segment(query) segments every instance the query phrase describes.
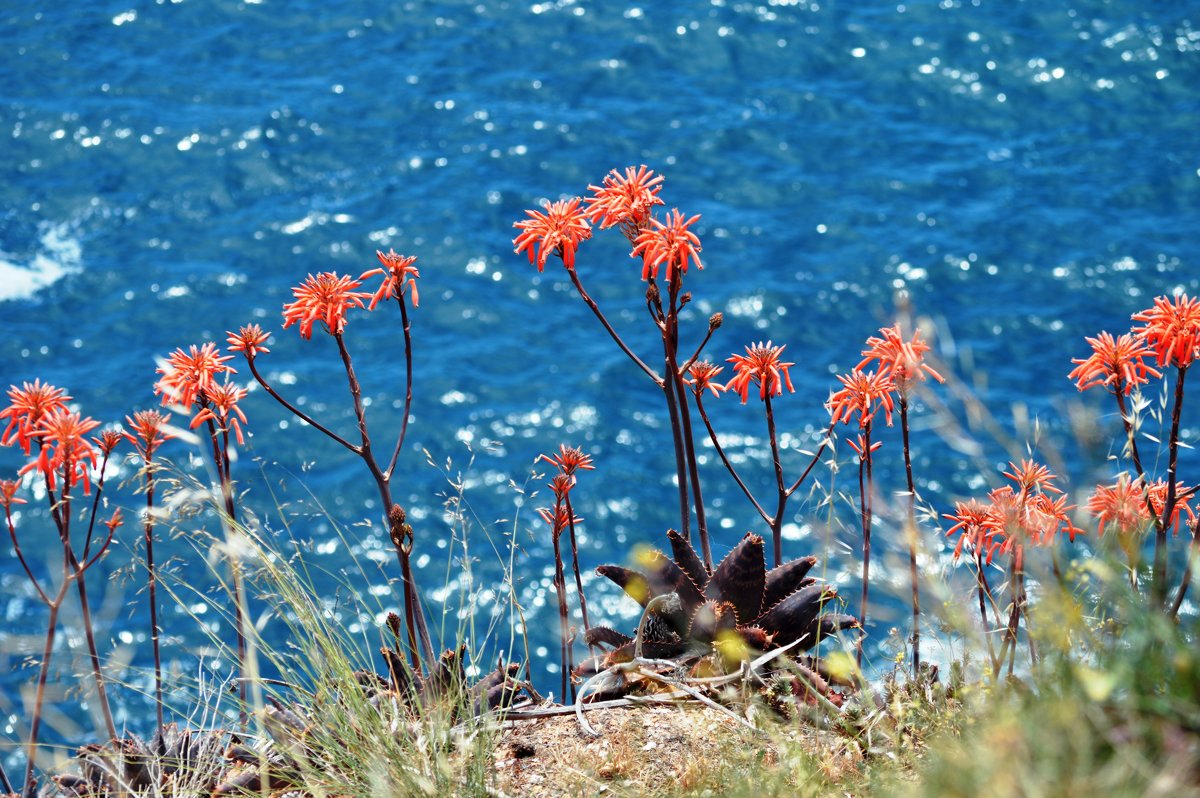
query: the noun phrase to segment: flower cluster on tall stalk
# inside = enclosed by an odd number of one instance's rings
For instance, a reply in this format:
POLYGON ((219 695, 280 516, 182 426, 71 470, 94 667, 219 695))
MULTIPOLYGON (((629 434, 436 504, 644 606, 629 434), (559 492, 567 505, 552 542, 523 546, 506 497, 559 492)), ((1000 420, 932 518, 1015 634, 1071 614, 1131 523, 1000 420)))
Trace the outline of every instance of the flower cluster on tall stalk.
POLYGON ((690 540, 693 510, 705 566, 712 570, 712 555, 697 466, 685 380, 689 370, 721 322, 720 313, 710 317, 706 334, 689 359, 680 362, 679 314, 692 298, 682 287, 690 265, 702 270, 701 243, 693 228, 700 216, 687 216, 675 208, 662 219, 655 217, 654 208, 665 204, 659 196, 664 178, 644 166, 611 171, 598 185, 590 185, 587 199, 576 198, 544 203, 544 210, 528 210, 526 219, 513 223, 520 232, 513 240, 516 254, 524 253, 541 272, 550 256, 559 257, 576 291, 620 350, 662 391, 672 433, 679 498, 680 530, 690 540), (661 339, 662 373, 652 367, 626 344, 582 283, 576 266, 578 247, 593 235, 593 224, 600 230, 617 228, 630 243, 630 256, 642 262, 641 280, 646 283, 645 308, 661 339))
POLYGON ((357 278, 329 271, 309 276, 293 290, 294 300, 283 306, 284 329, 296 324, 302 339, 311 340, 314 330, 321 330, 334 339, 345 374, 358 428, 358 442, 353 442, 315 419, 286 398, 259 370, 257 358, 270 351, 264 346, 270 336, 255 323, 228 334, 229 351, 242 354, 255 381, 284 408, 361 459, 373 479, 382 502, 384 527, 388 530, 401 570, 408 652, 414 673, 422 673, 422 662, 433 668, 436 660, 412 567, 413 533, 411 524, 394 522, 404 512, 392 497, 392 480, 407 433, 413 394, 412 338, 408 304, 410 295, 414 309, 418 304, 416 257, 377 251, 378 266, 363 273, 357 278), (344 336, 349 313, 355 310, 373 311, 388 300, 394 300, 400 314, 405 370, 405 396, 399 430, 394 444, 381 454, 373 446, 361 386, 344 336), (374 293, 360 290, 365 279, 382 276, 382 281, 374 293))
MULTIPOLYGON (((570 493, 576 483, 576 471, 594 469, 590 456, 577 449, 563 444, 557 455, 541 455, 538 459, 551 463, 557 470, 549 484, 554 497, 554 506, 539 508, 539 515, 550 525, 555 568, 554 583, 557 598, 560 626, 561 695, 566 698, 570 674, 574 668, 573 645, 576 636, 570 625, 564 566, 561 552, 560 539, 564 531, 569 532, 574 578, 585 634, 590 627, 586 601, 579 564, 576 531, 576 525, 584 520, 574 513, 570 493)), ((571 684, 571 697, 574 698, 574 685, 571 684)))
MULTIPOLYGON (((1002 648, 997 656, 988 642, 994 676, 999 674, 1007 658, 1009 675, 1013 672, 1020 620, 1027 616, 1028 598, 1026 581, 1028 548, 1035 547, 1048 548, 1058 570, 1054 546, 1061 535, 1066 534, 1071 541, 1085 532, 1074 525, 1069 515, 1074 506, 1067 504, 1067 497, 1057 486, 1057 477, 1045 466, 1031 459, 1023 459, 1020 464, 1011 463, 1003 476, 1011 482, 991 491, 986 502, 972 501, 957 503, 956 512, 945 517, 955 522, 947 532, 947 536, 960 535, 955 551, 956 558, 967 545, 972 550, 980 594, 980 607, 985 636, 990 640, 993 630, 1003 629, 1002 648), (1008 557, 1007 588, 1010 600, 1007 620, 1001 623, 1002 612, 986 580, 984 568, 998 552, 1008 557), (996 619, 990 620, 983 601, 986 596, 996 619)), ((1036 662, 1037 656, 1033 638, 1028 637, 1031 659, 1036 662)))
MULTIPOLYGON (((153 387, 163 406, 181 408, 184 415, 191 415, 190 428, 205 427, 221 498, 224 524, 232 530, 237 518, 232 472, 231 431, 239 444, 245 443, 241 425, 247 419, 237 404, 248 392, 229 379, 237 371, 228 364, 234 357, 222 354, 214 341, 173 351, 156 371, 161 375, 153 387)), ((155 587, 157 579, 153 554, 153 482, 152 459, 164 418, 141 414, 130 421, 137 422, 132 439, 142 458, 145 469, 148 507, 145 525, 146 558, 152 625, 152 643, 155 657, 156 695, 161 696, 161 665, 159 657, 159 630, 155 621, 157 612, 155 587)), ((231 556, 230 563, 235 613, 236 650, 239 672, 239 697, 244 709, 247 697, 246 648, 246 613, 241 562, 231 556)), ((160 730, 162 726, 161 704, 158 708, 160 730)))
MULTIPOLYGON (((888 426, 892 425, 894 381, 887 375, 876 371, 865 372, 855 369, 850 374, 836 376, 843 387, 832 393, 826 405, 831 414, 831 425, 856 421, 860 433, 848 443, 858 456, 859 470, 860 517, 863 536, 862 587, 859 618, 865 627, 868 613, 872 522, 873 518, 872 500, 874 492, 872 462, 873 454, 883 443, 871 441, 874 420, 877 413, 882 409, 888 426)), ((856 649, 856 661, 861 667, 862 641, 860 637, 856 649)))
POLYGON ((1106 331, 1086 340, 1093 350, 1088 357, 1073 359, 1075 367, 1068 375, 1082 391, 1101 386, 1114 396, 1125 434, 1124 454, 1134 470, 1118 474, 1113 485, 1098 485, 1088 504, 1101 523, 1115 526, 1130 565, 1132 583, 1136 585, 1142 537, 1152 526, 1154 534, 1150 595, 1152 601, 1173 616, 1177 615, 1188 592, 1200 547, 1200 522, 1188 503, 1199 488, 1187 488, 1177 475, 1180 428, 1187 372, 1200 355, 1200 299, 1181 294, 1173 298, 1162 296, 1155 298, 1151 307, 1131 315, 1133 321, 1142 323, 1116 337, 1106 331), (1166 379, 1173 367, 1174 377, 1167 442, 1167 467, 1165 476, 1154 480, 1148 472, 1138 443, 1141 412, 1149 403, 1142 397, 1142 387, 1154 379, 1166 379), (1169 597, 1170 583, 1167 530, 1178 530, 1181 512, 1187 514, 1191 535, 1188 558, 1173 597, 1169 597))
POLYGON ((13 549, 39 600, 48 607, 47 625, 27 743, 27 762, 24 783, 26 792, 31 790, 47 683, 60 612, 72 584, 77 590, 100 711, 110 738, 117 737, 95 638, 85 574, 106 554, 122 521, 119 507, 101 525, 108 531, 97 534, 96 525, 109 457, 122 438, 119 430, 105 430, 95 437, 87 437, 100 423, 69 408, 71 397, 62 389, 37 381, 8 389, 9 405, 0 412, 0 420, 9 420, 0 438, 0 445, 17 445, 30 460, 18 473, 43 482, 50 516, 57 531, 62 551, 61 568, 56 589, 48 579, 38 577, 21 547, 12 508, 27 501, 17 496, 21 483, 18 479, 0 480, 0 503, 13 549), (72 527, 77 515, 76 501, 92 493, 82 545, 72 527))
POLYGON ((734 375, 726 384, 714 382, 714 378, 723 368, 706 361, 693 362, 689 365, 688 378, 696 405, 711 442, 721 461, 743 493, 771 531, 773 547, 773 560, 776 567, 782 564, 782 529, 788 500, 800 488, 828 446, 832 424, 805 469, 797 479, 790 484, 785 480, 772 398, 782 396, 784 387, 790 392, 794 392, 789 370, 795 363, 783 361, 781 356, 786 345, 776 346, 770 341, 746 345, 744 354, 735 353, 725 361, 732 364, 734 375), (773 470, 776 503, 773 511, 768 511, 756 497, 726 452, 704 406, 705 391, 717 396, 724 392, 735 392, 743 405, 747 404, 752 384, 758 386, 757 396, 763 403, 773 470))
POLYGON ((873 363, 877 363, 880 374, 891 378, 898 401, 907 490, 907 511, 905 527, 905 538, 908 543, 911 587, 913 674, 919 673, 921 665, 920 648, 920 613, 919 572, 917 558, 919 539, 916 518, 916 504, 917 496, 913 473, 910 445, 909 409, 911 392, 916 383, 931 377, 942 383, 945 379, 923 359, 931 346, 921 339, 920 331, 915 332, 911 340, 904 340, 899 323, 890 327, 880 328, 880 336, 867 338, 867 348, 862 353, 863 359, 855 368, 859 371, 873 363))

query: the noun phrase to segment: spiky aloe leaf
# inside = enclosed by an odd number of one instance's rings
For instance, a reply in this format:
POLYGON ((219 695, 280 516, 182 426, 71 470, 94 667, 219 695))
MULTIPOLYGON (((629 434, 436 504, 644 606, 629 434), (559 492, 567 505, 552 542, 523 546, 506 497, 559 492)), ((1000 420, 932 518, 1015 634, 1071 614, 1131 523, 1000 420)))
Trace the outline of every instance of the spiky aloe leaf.
POLYGON ((784 563, 768 571, 766 575, 764 596, 762 606, 763 610, 768 610, 784 598, 805 586, 805 580, 808 572, 817 563, 817 558, 813 556, 808 556, 784 563))
POLYGON ((766 572, 763 540, 759 535, 747 534, 729 553, 714 570, 704 590, 704 594, 707 598, 719 601, 727 601, 733 605, 738 623, 745 624, 754 621, 762 611, 766 572))

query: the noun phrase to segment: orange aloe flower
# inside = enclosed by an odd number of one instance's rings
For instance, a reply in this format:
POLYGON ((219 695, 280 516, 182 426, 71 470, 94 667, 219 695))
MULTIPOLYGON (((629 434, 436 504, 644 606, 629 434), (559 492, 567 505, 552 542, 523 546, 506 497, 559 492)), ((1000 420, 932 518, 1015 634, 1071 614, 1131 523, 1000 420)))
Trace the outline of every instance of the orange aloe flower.
POLYGON ((899 392, 906 395, 913 384, 918 380, 923 381, 928 374, 939 382, 945 382, 944 378, 935 370, 924 362, 924 354, 930 350, 929 344, 921 340, 920 330, 915 332, 911 341, 905 341, 901 334, 899 322, 892 327, 880 328, 881 337, 871 337, 867 339, 867 349, 862 351, 863 360, 854 368, 860 371, 874 361, 879 360, 879 372, 892 378, 899 392))
POLYGON ((889 375, 883 373, 865 372, 856 369, 847 375, 836 375, 843 388, 832 393, 825 406, 831 413, 831 423, 836 424, 840 421, 848 424, 853 413, 858 413, 859 427, 865 427, 879 409, 884 409, 887 426, 891 426, 894 407, 893 393, 896 389, 895 383, 889 375))
POLYGON ((547 258, 552 253, 560 256, 567 269, 574 269, 575 256, 579 243, 590 238, 592 233, 584 212, 580 207, 581 199, 577 198, 544 203, 545 213, 535 210, 526 210, 529 219, 516 222, 512 226, 523 231, 513 241, 515 254, 526 252, 531 264, 536 264, 540 273, 543 269, 547 258))
POLYGON ((1046 466, 1037 463, 1030 459, 1023 459, 1019 466, 1009 461, 1010 471, 1006 471, 1003 475, 1014 481, 1020 490, 1021 494, 1027 495, 1033 493, 1051 492, 1058 494, 1064 493, 1053 484, 1057 478, 1046 466))
POLYGON ((735 375, 722 389, 727 391, 732 390, 739 394, 744 405, 748 399, 749 387, 752 381, 760 386, 760 399, 781 395, 785 384, 789 392, 795 392, 788 369, 795 364, 791 362, 782 362, 780 357, 786 345, 774 346, 770 341, 745 346, 746 355, 734 354, 725 361, 732 363, 735 375))
POLYGON ((125 434, 118 424, 117 428, 103 430, 100 435, 92 439, 95 444, 103 456, 109 456, 116 447, 125 439, 125 434))
POLYGON ((7 418, 9 422, 0 437, 0 445, 9 446, 15 442, 21 447, 25 454, 29 455, 33 432, 43 417, 50 413, 68 408, 66 404, 72 397, 66 395, 64 390, 48 384, 41 383, 39 378, 30 383, 25 381, 20 389, 15 385, 10 386, 8 393, 10 405, 0 412, 0 420, 7 418))
POLYGON ((693 386, 693 390, 698 396, 706 390, 711 391, 714 396, 719 396, 722 391, 726 390, 726 386, 718 382, 713 381, 717 374, 723 371, 723 367, 714 364, 707 360, 703 360, 692 364, 688 370, 689 377, 685 378, 685 382, 693 386))
POLYGON ((990 564, 995 552, 1000 546, 1002 541, 993 524, 991 505, 972 499, 965 502, 956 502, 954 514, 944 514, 943 517, 956 522, 946 533, 947 538, 959 533, 953 556, 957 561, 965 546, 969 545, 972 550, 983 554, 986 562, 990 564))
POLYGON ((538 509, 539 515, 552 527, 553 533, 556 537, 565 529, 572 524, 580 524, 583 520, 581 517, 568 513, 565 503, 560 503, 554 508, 543 507, 538 509))
MULTIPOLYGON (((1171 518, 1167 519, 1167 525, 1173 528, 1175 534, 1177 535, 1182 513, 1186 513, 1189 523, 1193 522, 1196 517, 1195 512, 1188 503, 1192 497, 1182 500, 1177 497, 1187 491, 1183 486, 1177 484, 1176 502, 1172 510, 1171 518)), ((1150 504, 1155 514, 1161 517, 1166 504, 1168 488, 1166 481, 1161 479, 1150 484, 1149 489, 1150 504)))
POLYGON ((576 470, 595 470, 590 455, 585 454, 580 448, 570 447, 560 443, 559 455, 549 455, 543 454, 539 456, 538 461, 547 461, 556 467, 562 475, 573 477, 576 470))
POLYGON ((90 492, 89 466, 96 469, 96 451, 86 438, 87 433, 99 426, 99 422, 63 408, 42 417, 36 429, 30 434, 40 439, 41 445, 38 457, 19 471, 20 475, 35 470, 41 472, 47 480, 50 490, 55 490, 57 478, 61 472, 69 487, 83 479, 85 494, 90 492))
POLYGON ((664 204, 658 196, 664 177, 656 175, 643 164, 639 168, 626 167, 624 177, 615 169, 605 176, 601 186, 588 185, 593 195, 584 201, 589 205, 584 214, 594 223, 599 223, 601 230, 620 225, 635 229, 647 221, 654 206, 664 204))
POLYGON ((347 310, 353 307, 364 307, 363 299, 370 294, 355 291, 360 285, 359 281, 354 280, 347 275, 340 275, 333 272, 323 272, 314 276, 310 274, 302 284, 292 289, 296 301, 283 305, 284 329, 298 322, 301 336, 307 340, 311 339, 313 323, 323 322, 327 331, 333 335, 340 335, 344 330, 347 310))
POLYGON ((1173 301, 1164 296, 1157 297, 1152 308, 1133 314, 1132 320, 1145 322, 1145 326, 1133 328, 1133 332, 1144 340, 1155 353, 1159 367, 1173 364, 1184 369, 1200 354, 1200 299, 1190 298, 1184 293, 1173 301))
POLYGON ((11 509, 11 505, 16 504, 26 504, 26 500, 15 496, 16 491, 20 488, 20 480, 0 480, 0 507, 2 507, 7 511, 11 509))
POLYGON ((374 310, 379 302, 403 294, 406 283, 411 289, 414 307, 419 305, 418 289, 414 278, 421 277, 418 269, 412 266, 417 256, 402 256, 389 249, 388 253, 376 252, 378 258, 385 268, 376 268, 365 272, 357 279, 361 281, 375 275, 384 275, 384 281, 372 297, 368 310, 374 310))
POLYGON ((1129 394, 1136 385, 1147 383, 1150 376, 1161 377, 1162 373, 1145 363, 1145 359, 1153 355, 1143 338, 1127 333, 1115 339, 1109 332, 1101 332, 1096 338, 1085 338, 1094 351, 1088 358, 1073 358, 1072 363, 1077 364, 1067 377, 1076 381, 1078 390, 1082 391, 1098 385, 1105 385, 1111 392, 1129 394))
POLYGON ((270 353, 269 349, 264 345, 271 335, 263 331, 260 325, 256 324, 242 325, 237 334, 227 330, 227 341, 230 345, 228 351, 241 353, 250 361, 260 354, 270 353))
POLYGON ((151 460, 156 449, 164 442, 175 437, 164 429, 169 417, 157 410, 143 410, 135 412, 132 418, 127 416, 125 420, 132 432, 126 432, 125 437, 134 447, 146 462, 151 460))
POLYGON ((234 373, 235 369, 226 364, 234 357, 221 355, 214 343, 208 342, 198 347, 192 344, 186 353, 181 347, 168 356, 166 363, 156 371, 163 375, 155 385, 155 394, 162 394, 162 402, 164 406, 174 403, 189 407, 195 404, 199 395, 208 393, 216 387, 215 376, 225 373, 234 373))
POLYGON ((1129 473, 1121 473, 1112 486, 1098 485, 1086 504, 1088 511, 1098 519, 1098 535, 1103 538, 1106 524, 1115 526, 1118 534, 1124 536, 1144 528, 1151 521, 1144 496, 1144 487, 1141 478, 1130 480, 1129 473))
POLYGON ((248 391, 239 387, 232 383, 225 383, 214 388, 208 395, 209 405, 203 408, 190 422, 190 428, 194 429, 206 421, 212 421, 221 430, 227 432, 232 430, 239 445, 245 445, 241 424, 248 423, 245 415, 238 405, 239 401, 247 395, 248 391))
POLYGON ((870 454, 876 451, 883 445, 882 441, 877 441, 871 444, 868 451, 867 446, 866 436, 860 433, 855 439, 847 440, 847 444, 858 454, 860 460, 864 459, 870 454))
POLYGON ((114 534, 117 529, 122 526, 124 521, 122 511, 120 507, 115 508, 113 513, 109 520, 102 522, 109 530, 110 534, 114 534))
POLYGON ((653 218, 649 218, 649 226, 642 230, 633 242, 631 257, 641 256, 643 260, 642 280, 656 279, 660 265, 666 264, 666 280, 671 283, 676 277, 676 273, 686 274, 689 260, 693 260, 698 268, 702 269, 703 265, 699 256, 701 249, 699 238, 688 228, 701 217, 697 215, 685 219, 678 209, 672 209, 665 224, 653 218))

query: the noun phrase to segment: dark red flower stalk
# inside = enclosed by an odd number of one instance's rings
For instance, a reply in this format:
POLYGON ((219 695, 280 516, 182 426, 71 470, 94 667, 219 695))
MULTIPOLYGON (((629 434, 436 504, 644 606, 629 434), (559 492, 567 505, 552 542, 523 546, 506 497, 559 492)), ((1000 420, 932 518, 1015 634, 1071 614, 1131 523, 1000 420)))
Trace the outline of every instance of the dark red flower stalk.
MULTIPOLYGON (((303 338, 311 338, 312 326, 319 321, 335 340, 347 379, 359 432, 359 443, 355 443, 324 425, 292 403, 276 390, 256 367, 256 354, 268 351, 261 345, 268 338, 256 325, 244 326, 238 334, 229 333, 230 351, 243 353, 251 374, 267 393, 287 410, 359 457, 374 478, 385 512, 384 521, 401 567, 406 619, 410 624, 411 655, 415 671, 419 672, 422 659, 433 665, 436 660, 411 566, 413 539, 411 526, 393 521, 392 511, 397 505, 391 498, 390 483, 406 436, 412 401, 412 342, 406 297, 411 293, 415 307, 417 300, 415 257, 405 257, 390 251, 376 253, 381 266, 363 273, 358 280, 331 272, 308 276, 304 283, 293 289, 294 301, 284 305, 284 328, 297 323, 303 338), (404 341, 406 382, 404 407, 399 433, 386 465, 381 463, 372 445, 361 389, 344 336, 347 312, 356 307, 374 310, 380 302, 394 298, 400 309, 404 341), (358 291, 362 279, 383 275, 383 282, 374 294, 358 291), (369 307, 363 302, 370 297, 369 307)), ((238 435, 244 419, 236 409, 236 399, 222 415, 220 403, 213 402, 209 414, 198 415, 197 420, 211 422, 224 419, 224 435, 231 429, 238 435)))
POLYGON ((591 628, 586 599, 583 587, 578 556, 578 547, 574 521, 575 517, 571 501, 570 493, 575 483, 575 471, 580 470, 594 470, 592 459, 580 449, 561 444, 558 455, 540 455, 539 460, 544 460, 554 465, 559 472, 552 480, 551 487, 557 499, 561 499, 566 515, 571 549, 573 573, 578 595, 585 636, 591 628))
MULTIPOLYGON (((1157 602, 1166 602, 1169 580, 1166 541, 1167 517, 1172 514, 1177 497, 1177 467, 1180 423, 1186 373, 1200 352, 1200 300, 1183 294, 1172 299, 1164 296, 1157 297, 1152 307, 1133 315, 1132 320, 1143 322, 1143 326, 1133 328, 1132 333, 1141 338, 1155 353, 1159 367, 1176 366, 1176 378, 1168 442, 1167 493, 1159 522, 1156 526, 1156 538, 1152 593, 1157 602)), ((1199 537, 1192 544, 1200 545, 1199 537)))
POLYGON ((981 626, 993 670, 998 670, 999 666, 992 641, 992 628, 986 606, 990 603, 998 616, 999 612, 986 577, 985 567, 990 565, 993 557, 1001 542, 988 522, 991 506, 972 498, 965 502, 956 502, 955 514, 947 514, 943 516, 955 522, 946 533, 947 538, 959 533, 959 538, 954 551, 954 558, 956 563, 966 545, 972 552, 977 584, 977 592, 981 621, 981 626))
MULTIPOLYGON (((553 551, 555 564, 554 585, 557 597, 560 622, 561 686, 561 694, 565 703, 569 682, 568 675, 573 669, 573 660, 571 646, 573 639, 570 629, 566 595, 565 574, 559 541, 562 532, 583 520, 572 513, 567 506, 567 498, 572 482, 570 477, 560 474, 549 484, 555 495, 555 504, 553 509, 545 507, 538 509, 539 514, 551 526, 553 551)), ((572 684, 572 701, 574 689, 572 684)))
POLYGON ((157 730, 163 729, 162 671, 160 645, 160 629, 157 617, 157 599, 156 595, 157 575, 154 557, 154 522, 155 472, 157 467, 154 458, 157 449, 166 441, 175 437, 167 429, 168 416, 157 410, 142 410, 134 413, 132 417, 125 417, 130 431, 124 434, 142 459, 142 469, 146 499, 146 507, 143 518, 143 528, 146 559, 148 598, 150 609, 150 633, 155 669, 155 698, 157 730))

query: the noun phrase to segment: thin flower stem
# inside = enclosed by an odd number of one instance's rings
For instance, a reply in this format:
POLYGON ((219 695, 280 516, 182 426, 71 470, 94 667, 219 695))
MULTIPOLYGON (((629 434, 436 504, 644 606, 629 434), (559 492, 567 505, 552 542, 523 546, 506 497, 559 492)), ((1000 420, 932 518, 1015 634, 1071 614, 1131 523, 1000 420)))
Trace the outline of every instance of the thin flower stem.
POLYGON ((151 461, 148 457, 145 464, 146 473, 145 478, 147 503, 144 521, 144 540, 146 547, 147 582, 150 608, 150 616, 152 651, 155 668, 155 688, 156 727, 159 739, 164 725, 163 712, 162 675, 156 589, 157 578, 153 550, 153 529, 154 525, 153 514, 155 488, 151 461))
POLYGON ((908 537, 912 603, 912 632, 913 670, 914 678, 920 671, 920 611, 919 584, 917 560, 917 545, 918 541, 915 508, 916 496, 910 449, 907 394, 900 392, 900 414, 903 450, 908 492, 907 521, 906 536, 908 537))
POLYGON ((681 374, 681 370, 676 370, 676 395, 679 399, 680 414, 689 475, 692 490, 702 557, 706 569, 711 573, 713 565, 707 522, 698 470, 693 430, 685 386, 681 374))
POLYGON ((686 373, 699 357, 707 345, 718 326, 711 322, 704 337, 692 355, 679 369, 680 374, 686 373))
POLYGON ((580 296, 601 323, 610 336, 619 347, 639 368, 657 384, 661 385, 664 381, 657 373, 643 362, 624 342, 619 335, 612 327, 593 299, 588 294, 582 285, 574 268, 567 268, 566 270, 573 284, 580 296))
POLYGON ((996 664, 996 659, 991 636, 991 631, 985 601, 985 592, 990 598, 990 591, 988 587, 984 571, 985 567, 982 550, 976 549, 976 567, 978 598, 983 634, 988 652, 989 661, 995 670, 996 664))
POLYGON ((1176 596, 1171 607, 1171 618, 1177 617, 1191 582, 1196 559, 1200 554, 1200 515, 1192 523, 1192 539, 1183 576, 1176 596))
POLYGON ((63 582, 55 599, 49 603, 49 615, 43 655, 40 665, 33 712, 31 722, 29 739, 27 745, 27 764, 24 779, 23 795, 32 796, 34 791, 33 772, 35 765, 37 740, 39 735, 47 680, 56 632, 58 612, 65 597, 72 577, 68 574, 63 582))
POLYGON ((569 494, 564 498, 568 521, 574 578, 576 583, 585 635, 591 628, 581 576, 578 557, 578 551, 573 510, 569 494))
POLYGON ((1168 589, 1169 567, 1166 551, 1166 528, 1169 524, 1176 508, 1177 500, 1177 483, 1176 476, 1181 410, 1184 397, 1184 382, 1189 366, 1177 366, 1178 372, 1172 409, 1172 419, 1168 447, 1167 492, 1161 516, 1159 536, 1162 542, 1161 547, 1156 537, 1153 592, 1156 603, 1165 604, 1168 589))
POLYGON ((406 377, 405 397, 401 427, 394 450, 384 473, 389 480, 393 473, 405 440, 408 426, 413 394, 413 371, 411 325, 403 292, 397 294, 397 302, 400 307, 404 342, 406 377))
POLYGON ((34 588, 42 602, 48 606, 51 604, 51 600, 42 588, 37 578, 33 573, 24 555, 17 538, 10 508, 6 507, 5 512, 8 530, 17 557, 34 588))
POLYGON ((677 300, 679 280, 668 282, 669 300, 667 310, 663 311, 660 295, 655 282, 651 278, 646 297, 663 321, 659 326, 663 345, 665 373, 672 379, 664 379, 660 384, 666 400, 671 427, 676 464, 681 523, 680 530, 686 539, 690 541, 690 506, 687 464, 680 414, 684 399, 678 390, 678 368, 676 359, 678 338, 678 307, 677 300))
POLYGON ((253 377, 267 392, 271 396, 284 407, 303 421, 332 439, 346 448, 358 454, 360 453, 359 447, 353 445, 336 433, 326 428, 314 419, 292 404, 276 391, 259 373, 252 358, 247 358, 247 363, 253 377))
MULTIPOLYGON (((864 629, 867 625, 870 563, 870 538, 872 522, 871 493, 873 489, 871 469, 871 423, 869 419, 864 426, 863 447, 859 465, 860 504, 863 539, 862 591, 861 595, 860 620, 864 629)), ((862 641, 864 636, 860 635, 856 645, 856 664, 861 671, 863 647, 862 641)))
POLYGON ((819 461, 821 456, 829 445, 833 430, 834 424, 831 423, 825 434, 821 444, 805 469, 797 480, 788 488, 786 492, 789 497, 801 486, 811 471, 819 461))
POLYGON ((769 524, 772 532, 773 545, 774 567, 780 566, 782 562, 782 539, 781 530, 788 493, 784 486, 784 479, 771 400, 769 393, 764 397, 765 414, 768 430, 768 434, 777 490, 777 509, 769 524))
POLYGON ((703 405, 703 401, 698 390, 696 394, 697 407, 713 445, 726 468, 764 521, 770 524, 772 520, 770 515, 766 512, 755 498, 739 475, 721 446, 703 405))
MULTIPOLYGON (((361 392, 361 388, 353 367, 352 360, 341 333, 333 333, 346 373, 362 443, 360 447, 352 447, 361 458, 376 481, 384 507, 385 526, 390 527, 389 512, 393 505, 390 488, 390 478, 388 473, 380 469, 372 450, 361 392)), ((418 661, 414 665, 415 671, 420 672, 419 661, 422 651, 430 666, 436 661, 411 566, 410 555, 412 542, 410 537, 408 546, 396 545, 397 555, 401 566, 405 601, 405 616, 410 628, 410 640, 414 621, 421 646, 421 650, 414 649, 412 654, 418 661)))
MULTIPOLYGON (((248 718, 246 714, 248 682, 246 662, 247 648, 245 632, 245 610, 241 600, 240 579, 240 567, 236 553, 231 552, 230 561, 235 612, 236 649, 240 677, 238 683, 240 707, 239 715, 243 726, 248 718)), ((226 516, 225 524, 228 531, 232 533, 236 520, 236 512, 231 485, 228 431, 222 429, 220 439, 213 419, 209 418, 207 423, 226 516)), ((161 691, 159 697, 159 722, 162 729, 161 691)), ((156 687, 161 690, 161 683, 156 669, 156 687)), ((152 536, 147 535, 148 552, 151 546, 152 536)), ((202 406, 206 404, 206 400, 201 399, 202 406)), ((148 502, 153 496, 148 494, 148 502)), ((157 623, 154 627, 157 634, 157 623)))
MULTIPOLYGON (((566 701, 569 680, 567 675, 571 672, 570 655, 570 639, 568 613, 565 590, 565 577, 560 548, 561 528, 555 528, 552 532, 553 551, 555 564, 554 586, 556 591, 560 621, 561 685, 561 694, 566 701)), ((559 510, 561 506, 561 502, 556 502, 555 518, 560 517, 559 510)))

